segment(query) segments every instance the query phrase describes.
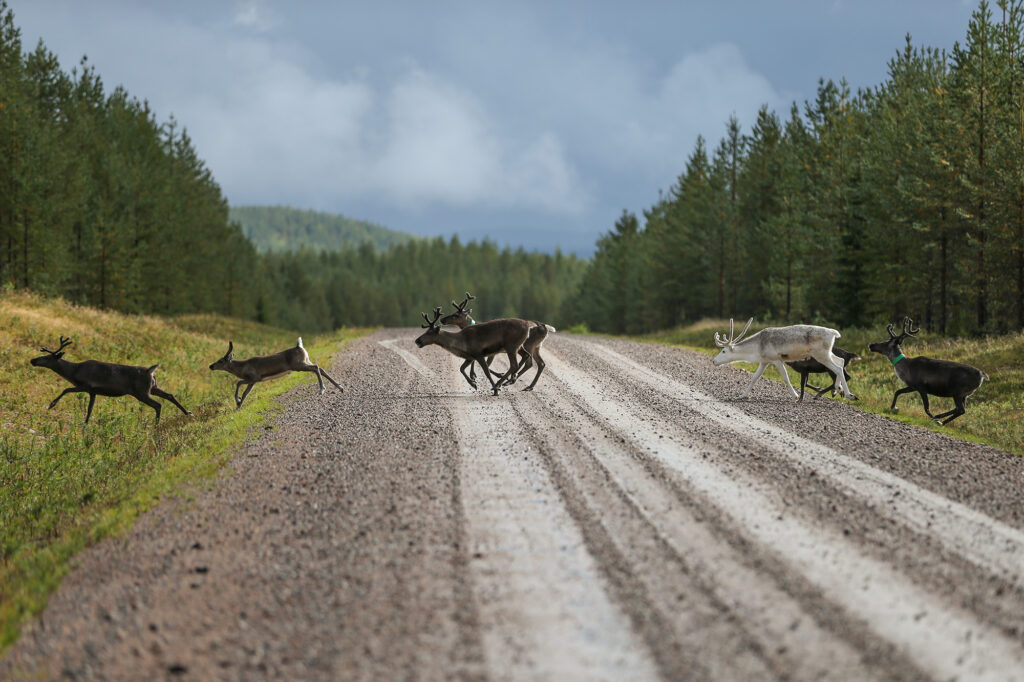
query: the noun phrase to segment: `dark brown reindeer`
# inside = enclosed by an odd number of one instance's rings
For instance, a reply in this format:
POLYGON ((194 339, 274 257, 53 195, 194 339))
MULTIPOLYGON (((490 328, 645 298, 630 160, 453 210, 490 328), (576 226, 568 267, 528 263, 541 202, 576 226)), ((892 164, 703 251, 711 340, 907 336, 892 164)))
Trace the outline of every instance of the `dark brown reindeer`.
MULTIPOLYGON (((802 401, 806 387, 816 392, 815 400, 826 392, 831 391, 834 396, 837 378, 834 372, 812 357, 801 361, 787 362, 786 364, 799 373, 801 378, 800 395, 799 400, 802 401), (820 389, 807 384, 808 375, 814 373, 828 373, 832 379, 831 386, 820 389)), ((834 346, 831 352, 842 361, 844 377, 848 383, 851 377, 845 369, 853 359, 861 359, 858 355, 834 346)))
POLYGON ((433 309, 433 319, 429 319, 426 314, 421 313, 426 323, 422 327, 428 330, 415 340, 416 345, 421 348, 427 345, 436 344, 458 357, 478 362, 492 387, 493 395, 498 395, 500 387, 516 376, 518 369, 517 356, 528 338, 531 324, 525 320, 510 318, 499 319, 473 325, 457 332, 447 332, 442 330, 439 321, 441 314, 441 306, 433 309), (509 360, 509 370, 498 377, 497 382, 493 379, 487 365, 487 358, 504 350, 509 360))
MULTIPOLYGON (((556 332, 555 328, 546 324, 531 320, 530 323, 534 325, 530 330, 527 340, 520 351, 520 355, 523 362, 516 376, 507 383, 513 383, 533 366, 535 359, 538 368, 532 382, 523 391, 532 391, 545 367, 545 363, 540 354, 541 346, 546 339, 549 332, 556 332)), ((462 303, 451 302, 456 311, 440 319, 441 325, 452 325, 465 329, 476 324, 471 315, 472 309, 467 309, 468 302, 475 298, 467 291, 462 303)), ((472 359, 467 359, 463 364, 460 370, 472 387, 476 388, 474 365, 472 359), (465 370, 468 365, 471 373, 466 377, 465 370)), ((489 368, 494 356, 492 355, 486 362, 489 368)), ((501 375, 491 370, 494 376, 501 375)))
POLYGON ((314 373, 317 377, 321 396, 326 391, 322 378, 326 378, 341 391, 345 390, 338 383, 317 365, 310 362, 308 354, 299 336, 297 346, 266 356, 258 356, 239 361, 233 360, 233 342, 229 340, 229 347, 226 355, 209 366, 210 370, 221 370, 231 373, 241 380, 237 382, 234 396, 236 403, 236 410, 240 408, 251 389, 257 383, 285 376, 293 371, 314 373), (240 398, 238 392, 243 384, 249 384, 240 398))
POLYGON ((79 392, 84 392, 90 395, 85 423, 88 424, 97 394, 112 397, 130 395, 155 410, 157 423, 161 413, 161 404, 150 396, 156 396, 169 401, 188 416, 192 416, 192 412, 185 409, 173 395, 159 388, 154 375, 158 365, 147 367, 125 365, 91 360, 75 363, 63 359, 64 349, 73 343, 70 339, 61 336, 59 349, 39 348, 45 355, 30 360, 31 365, 48 368, 73 384, 51 402, 48 409, 52 409, 65 394, 79 392))
POLYGON ((895 334, 892 323, 887 326, 889 340, 870 344, 868 349, 886 356, 891 363, 897 376, 907 385, 895 391, 890 410, 897 411, 896 402, 901 394, 914 391, 919 393, 926 413, 932 420, 945 425, 965 413, 966 398, 976 391, 988 376, 980 370, 967 364, 921 356, 908 358, 902 353, 901 344, 907 337, 914 337, 921 329, 913 327, 912 319, 908 317, 903 320, 903 330, 899 335, 895 334), (955 409, 933 416, 929 409, 929 395, 954 398, 955 409))

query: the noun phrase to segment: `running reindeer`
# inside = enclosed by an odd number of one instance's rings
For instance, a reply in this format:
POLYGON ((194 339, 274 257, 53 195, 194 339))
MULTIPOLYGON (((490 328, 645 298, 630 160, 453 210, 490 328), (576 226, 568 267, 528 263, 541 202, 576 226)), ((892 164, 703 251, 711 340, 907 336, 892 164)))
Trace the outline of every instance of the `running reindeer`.
MULTIPOLYGON (((528 370, 536 360, 538 368, 532 382, 523 391, 532 391, 540 377, 546 365, 540 354, 541 346, 546 339, 549 332, 556 332, 553 326, 534 321, 529 321, 534 325, 530 330, 527 340, 520 350, 522 365, 515 376, 507 384, 512 384, 528 370)), ((478 323, 471 317, 472 309, 466 307, 470 300, 476 299, 469 292, 465 292, 465 298, 461 303, 451 302, 456 311, 440 319, 440 325, 453 325, 459 327, 461 331, 478 323)), ((466 359, 459 370, 475 390, 477 388, 475 377, 475 366, 472 359, 466 359), (467 365, 471 373, 466 375, 467 365)), ((487 365, 489 369, 494 354, 487 359, 487 365)), ((492 371, 493 376, 500 376, 500 374, 492 371)))
MULTIPOLYGON (((814 399, 818 399, 825 393, 830 391, 835 395, 836 376, 832 371, 813 358, 785 363, 799 373, 801 378, 799 401, 802 401, 806 387, 816 392, 814 399), (828 373, 832 380, 829 386, 819 389, 807 383, 809 374, 828 373)), ((833 354, 841 360, 844 367, 843 372, 847 385, 851 377, 845 368, 854 360, 862 359, 859 355, 834 346, 832 350, 833 354)))
MULTIPOLYGON (((508 383, 516 377, 519 368, 517 357, 528 338, 533 323, 521 319, 505 318, 472 325, 458 332, 447 332, 442 330, 439 320, 441 316, 441 306, 436 306, 433 311, 433 319, 428 318, 425 313, 421 313, 426 324, 420 326, 428 330, 414 341, 420 349, 427 345, 436 344, 458 357, 479 363, 486 377, 491 384, 493 395, 497 396, 501 386, 508 383), (509 369, 495 382, 487 365, 487 358, 502 351, 506 353, 509 360, 509 369)), ((470 378, 463 372, 468 382, 470 378)))
POLYGON ((988 376, 980 370, 967 364, 921 356, 908 358, 902 353, 901 344, 908 337, 913 337, 921 330, 914 327, 911 318, 903 319, 903 330, 898 336, 894 331, 893 324, 887 325, 888 340, 870 344, 868 349, 886 356, 891 363, 897 377, 907 385, 895 391, 890 409, 895 412, 897 399, 901 394, 915 391, 919 393, 926 413, 933 421, 945 425, 964 414, 966 399, 977 390, 988 376), (933 416, 929 408, 928 394, 935 396, 953 398, 955 406, 952 410, 933 416))
POLYGON ((794 398, 799 398, 789 378, 784 363, 813 358, 835 374, 844 398, 856 399, 847 386, 842 361, 832 352, 835 340, 841 336, 837 330, 813 325, 796 325, 774 328, 769 326, 744 340, 744 336, 754 320, 750 318, 738 336, 734 336, 734 321, 730 319, 729 337, 723 338, 715 332, 715 343, 723 350, 712 360, 715 366, 738 361, 757 363, 758 367, 750 383, 740 398, 745 399, 749 397, 751 389, 768 365, 773 365, 783 377, 794 398))
POLYGON ((79 362, 71 362, 63 359, 64 349, 73 343, 71 339, 60 336, 60 347, 56 351, 43 347, 39 348, 45 355, 32 359, 29 364, 50 369, 73 384, 51 402, 48 409, 52 409, 66 394, 78 392, 84 392, 90 394, 85 424, 89 423, 96 396, 116 397, 130 395, 155 410, 158 424, 162 405, 151 397, 156 396, 169 401, 186 415, 193 416, 192 412, 183 407, 173 395, 159 388, 154 375, 158 365, 147 367, 133 366, 90 360, 79 362))
POLYGON ((326 391, 322 378, 326 378, 340 391, 345 391, 339 384, 316 364, 311 363, 307 352, 300 336, 296 346, 270 355, 253 357, 246 360, 236 361, 233 357, 233 342, 229 340, 229 347, 225 356, 210 365, 210 370, 221 370, 231 373, 241 380, 237 382, 234 396, 236 404, 236 410, 240 409, 249 392, 255 384, 284 376, 293 371, 314 373, 317 377, 321 396, 326 391), (249 384, 240 398, 238 392, 243 384, 249 384))

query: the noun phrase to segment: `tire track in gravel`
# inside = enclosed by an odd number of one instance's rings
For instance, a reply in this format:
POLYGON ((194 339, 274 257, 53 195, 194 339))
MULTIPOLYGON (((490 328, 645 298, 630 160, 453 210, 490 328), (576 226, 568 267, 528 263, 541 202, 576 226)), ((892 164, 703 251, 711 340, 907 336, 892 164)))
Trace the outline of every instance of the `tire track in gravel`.
MULTIPOLYGON (((767 573, 729 544, 706 512, 665 482, 663 472, 647 465, 646 456, 608 425, 560 380, 547 382, 543 400, 515 401, 516 409, 540 441, 546 443, 545 453, 577 523, 584 527, 594 554, 607 557, 603 567, 614 583, 618 572, 633 576, 647 596, 647 607, 656 611, 667 625, 648 645, 663 648, 670 632, 679 643, 693 679, 767 679, 834 680, 899 678, 891 660, 864 661, 864 653, 819 623, 767 573), (546 428, 552 423, 568 425, 569 429, 546 428), (610 555, 623 565, 606 565, 610 555)), ((649 612, 637 620, 641 623, 652 618, 649 612)))
POLYGON ((794 517, 777 499, 777 492, 770 483, 755 480, 734 470, 727 474, 707 462, 693 446, 664 438, 666 433, 679 435, 670 423, 647 415, 653 426, 633 411, 595 387, 597 378, 572 367, 548 350, 546 354, 550 370, 622 436, 663 464, 716 511, 730 517, 756 545, 782 559, 796 575, 802 576, 823 590, 827 598, 863 621, 880 636, 893 643, 921 669, 941 678, 1006 680, 1007 671, 1024 670, 1024 652, 1018 643, 957 608, 943 603, 888 566, 865 555, 853 545, 827 530, 794 517))
POLYGON ((929 536, 970 561, 1009 582, 1019 589, 1024 589, 1024 532, 910 482, 845 455, 830 447, 808 440, 733 407, 689 386, 664 376, 598 343, 588 342, 580 345, 587 351, 609 361, 629 377, 681 403, 688 409, 737 433, 757 440, 764 448, 792 461, 810 468, 837 486, 875 506, 876 511, 929 536))
POLYGON ((466 394, 457 359, 450 357, 443 364, 445 378, 438 381, 454 393, 449 401, 458 444, 462 503, 472 582, 490 678, 495 679, 657 680, 656 667, 618 607, 608 598, 594 563, 540 460, 537 446, 522 425, 508 399, 497 399, 485 392, 466 394))

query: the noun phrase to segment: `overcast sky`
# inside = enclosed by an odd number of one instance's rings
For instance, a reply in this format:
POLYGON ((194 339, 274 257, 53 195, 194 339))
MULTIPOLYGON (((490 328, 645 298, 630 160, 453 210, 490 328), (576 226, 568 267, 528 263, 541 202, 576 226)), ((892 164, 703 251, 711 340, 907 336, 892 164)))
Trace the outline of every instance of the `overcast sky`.
POLYGON ((632 2, 443 2, 315 2, 299 0, 122 0, 8 0, 28 50, 41 38, 68 71, 86 54, 109 88, 123 84, 133 96, 150 101, 161 123, 173 115, 186 129, 232 205, 280 204, 344 214, 417 234, 492 238, 502 244, 590 253, 598 236, 610 229, 623 208, 640 213, 675 182, 700 133, 716 145, 732 112, 746 129, 763 103, 787 116, 790 104, 813 98, 819 77, 848 80, 854 88, 875 86, 886 77, 886 65, 910 32, 915 44, 949 48, 964 37, 974 3, 961 0, 903 0, 632 2))

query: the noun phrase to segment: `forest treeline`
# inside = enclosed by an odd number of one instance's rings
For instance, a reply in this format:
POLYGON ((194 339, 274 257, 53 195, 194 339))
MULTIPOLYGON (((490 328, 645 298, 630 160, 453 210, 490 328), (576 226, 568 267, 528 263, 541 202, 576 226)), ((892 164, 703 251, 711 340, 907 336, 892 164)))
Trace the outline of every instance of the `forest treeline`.
POLYGON ((640 217, 626 212, 602 238, 580 290, 569 304, 592 329, 613 332, 645 332, 708 316, 784 322, 815 321, 838 325, 864 325, 909 314, 932 331, 957 335, 1024 329, 1024 16, 1020 2, 999 2, 995 8, 982 1, 971 17, 964 42, 947 51, 913 45, 910 37, 889 64, 887 81, 872 89, 851 92, 845 82, 820 81, 814 100, 781 115, 762 107, 748 133, 742 133, 735 116, 726 123, 724 137, 713 147, 699 139, 675 185, 640 217))
POLYGON ((68 73, 43 43, 25 53, 12 10, 0 0, 0 159, 0 287, 30 289, 81 304, 133 313, 178 314, 210 311, 301 331, 321 331, 347 325, 417 325, 421 314, 470 288, 478 298, 480 314, 533 317, 558 325, 562 300, 574 290, 586 264, 575 257, 501 249, 489 242, 463 244, 457 239, 412 240, 381 251, 368 244, 329 252, 311 249, 261 255, 230 215, 226 199, 186 133, 174 119, 160 123, 149 106, 118 86, 108 94, 100 77, 85 59, 68 73))

